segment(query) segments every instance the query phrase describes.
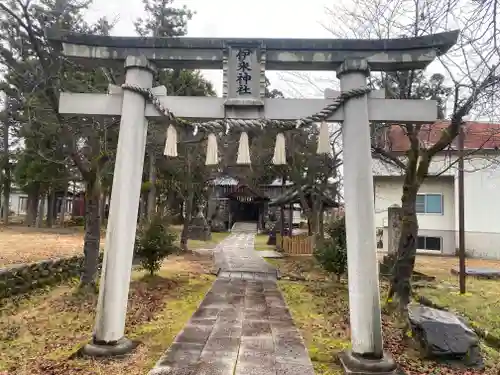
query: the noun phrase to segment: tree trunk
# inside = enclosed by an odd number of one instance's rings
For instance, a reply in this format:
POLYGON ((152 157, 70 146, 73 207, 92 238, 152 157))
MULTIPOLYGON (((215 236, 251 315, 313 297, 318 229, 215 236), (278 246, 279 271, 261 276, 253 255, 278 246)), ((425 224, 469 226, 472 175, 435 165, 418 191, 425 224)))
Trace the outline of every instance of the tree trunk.
POLYGON ((311 216, 313 219, 311 222, 312 235, 314 236, 315 240, 321 240, 321 217, 320 219, 321 211, 321 197, 317 196, 313 196, 312 198, 311 211, 311 216))
POLYGON ((186 207, 185 212, 186 210, 184 221, 183 229, 181 235, 180 246, 184 251, 188 251, 188 245, 187 247, 188 239, 189 225, 192 219, 193 201, 194 196, 192 188, 189 188, 188 197, 185 203, 186 207))
POLYGON ((36 218, 36 226, 37 228, 41 227, 45 214, 45 207, 46 199, 46 195, 44 192, 40 197, 39 205, 38 210, 38 214, 36 218))
POLYGON ((52 188, 50 192, 47 196, 47 219, 46 224, 48 228, 51 228, 53 225, 56 208, 55 190, 52 188))
POLYGON ((76 195, 76 182, 74 181, 72 181, 72 206, 71 215, 71 219, 74 219, 75 215, 77 202, 76 195))
POLYGON ((38 212, 39 196, 39 191, 40 189, 39 184, 35 184, 28 193, 26 212, 26 224, 31 227, 36 225, 36 220, 38 212))
POLYGON ((138 216, 138 220, 140 221, 147 218, 147 204, 146 200, 147 196, 145 193, 141 193, 139 203, 138 216))
POLYGON ((181 234, 180 245, 181 249, 188 252, 188 247, 187 245, 188 241, 189 225, 191 221, 192 215, 194 194, 194 190, 191 182, 191 157, 188 147, 186 158, 186 194, 187 198, 185 202, 185 213, 183 229, 181 234))
POLYGON ((5 173, 3 181, 3 215, 3 221, 6 226, 9 222, 10 200, 11 181, 10 178, 10 170, 8 166, 7 165, 4 169, 4 173, 5 173))
POLYGON ((64 227, 66 211, 67 200, 68 194, 68 186, 66 185, 63 196, 61 202, 60 210, 61 214, 60 219, 60 226, 63 227, 64 227))
MULTIPOLYGON (((106 203, 107 195, 105 191, 103 191, 101 195, 99 208, 100 224, 101 225, 105 221, 106 213, 105 215, 106 203)), ((102 190, 104 190, 103 188, 102 190)))
POLYGON ((9 154, 9 122, 6 118, 3 125, 3 147, 4 153, 3 157, 4 161, 4 167, 3 190, 3 215, 3 220, 5 225, 7 225, 9 221, 10 201, 11 180, 11 176, 9 154))
POLYGON ((324 222, 324 215, 323 206, 321 205, 319 217, 319 223, 318 221, 319 229, 319 235, 321 240, 323 240, 325 239, 324 222))
POLYGON ((95 179, 86 183, 86 212, 85 219, 84 254, 84 263, 80 283, 80 287, 95 287, 98 267, 98 262, 100 247, 100 211, 99 207, 100 199, 100 191, 99 180, 96 175, 95 179))
POLYGON ((393 270, 392 281, 389 296, 391 299, 395 294, 400 311, 404 312, 410 302, 411 294, 411 278, 414 268, 417 244, 418 228, 418 223, 416 213, 416 197, 418 190, 418 185, 414 182, 409 182, 409 178, 405 178, 405 183, 403 188, 402 203, 402 214, 401 235, 399 241, 397 258, 393 270))
POLYGON ((312 236, 317 237, 318 233, 318 222, 317 218, 318 218, 317 214, 313 211, 309 218, 310 230, 310 232, 309 236, 312 236))
POLYGON ((147 200, 147 218, 149 222, 156 211, 156 168, 155 161, 156 161, 155 157, 154 152, 151 151, 149 155, 149 171, 150 187, 147 200))

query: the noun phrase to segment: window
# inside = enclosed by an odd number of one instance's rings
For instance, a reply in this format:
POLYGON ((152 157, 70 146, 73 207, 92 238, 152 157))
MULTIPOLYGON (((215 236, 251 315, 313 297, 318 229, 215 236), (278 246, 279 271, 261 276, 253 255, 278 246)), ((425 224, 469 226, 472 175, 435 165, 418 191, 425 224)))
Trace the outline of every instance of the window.
POLYGON ((442 240, 441 237, 436 237, 418 236, 417 243, 417 249, 425 250, 440 251, 441 251, 441 244, 442 240))
POLYGON ((443 214, 443 196, 440 194, 418 194, 416 201, 416 213, 426 213, 443 214))
POLYGON ((27 210, 28 201, 28 197, 26 196, 20 196, 19 199, 19 203, 18 212, 19 210, 18 214, 21 213, 25 213, 27 210))

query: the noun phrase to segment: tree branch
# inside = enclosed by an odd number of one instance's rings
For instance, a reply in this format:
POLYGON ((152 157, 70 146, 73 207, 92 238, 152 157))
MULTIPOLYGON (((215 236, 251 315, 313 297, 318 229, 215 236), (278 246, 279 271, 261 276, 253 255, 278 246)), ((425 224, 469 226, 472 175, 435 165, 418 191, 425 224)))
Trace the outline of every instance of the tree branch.
POLYGON ((463 123, 463 117, 469 114, 475 104, 484 91, 491 86, 500 82, 500 77, 495 74, 499 64, 496 64, 490 71, 483 81, 473 90, 471 95, 467 99, 454 113, 452 116, 450 124, 446 129, 444 129, 440 138, 436 143, 427 150, 426 157, 430 159, 437 153, 444 150, 458 135, 460 128, 463 123))

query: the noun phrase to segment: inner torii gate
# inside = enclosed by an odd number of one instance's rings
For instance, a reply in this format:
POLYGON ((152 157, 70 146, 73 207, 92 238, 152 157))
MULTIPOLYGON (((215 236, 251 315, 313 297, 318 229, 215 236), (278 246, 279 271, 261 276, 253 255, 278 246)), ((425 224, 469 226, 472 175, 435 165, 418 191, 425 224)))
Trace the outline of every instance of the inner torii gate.
MULTIPOLYGON (((367 77, 371 71, 387 71, 423 69, 437 57, 447 52, 456 41, 459 32, 454 31, 417 38, 370 40, 160 38, 116 37, 67 34, 51 37, 52 41, 60 45, 65 56, 85 65, 126 67, 125 85, 152 91, 162 106, 178 117, 198 122, 220 119, 267 120, 298 120, 319 112, 331 103, 339 93, 325 95, 325 99, 265 99, 265 70, 297 70, 336 71, 340 81, 342 94, 354 89, 367 89, 367 77), (167 96, 164 87, 151 88, 156 68, 198 69, 223 69, 223 98, 167 96)), ((379 91, 347 99, 341 110, 327 116, 324 121, 343 121, 344 184, 348 255, 349 296, 352 349, 341 357, 346 373, 356 366, 366 372, 393 373, 393 363, 383 351, 374 215, 373 181, 369 122, 410 123, 431 123, 437 119, 437 102, 424 100, 385 100, 379 91)), ((139 93, 114 87, 109 94, 61 93, 59 110, 61 114, 121 116, 119 138, 96 322, 92 345, 110 353, 123 353, 131 346, 124 336, 125 321, 147 130, 147 119, 163 117, 161 113, 139 93)))

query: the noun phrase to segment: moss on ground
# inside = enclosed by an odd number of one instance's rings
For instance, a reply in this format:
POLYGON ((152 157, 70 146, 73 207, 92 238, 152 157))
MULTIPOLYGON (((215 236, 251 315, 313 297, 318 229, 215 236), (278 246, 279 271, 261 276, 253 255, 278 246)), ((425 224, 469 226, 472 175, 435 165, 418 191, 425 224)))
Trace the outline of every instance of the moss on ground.
POLYGON ((192 315, 215 278, 206 274, 190 260, 177 259, 174 263, 167 262, 157 277, 145 277, 139 272, 134 272, 130 290, 126 329, 126 333, 129 338, 138 340, 142 343, 131 356, 119 361, 108 360, 68 359, 90 338, 93 326, 96 296, 75 293, 76 282, 68 283, 20 300, 11 300, 4 304, 0 317, 0 373, 5 370, 9 375, 68 374, 112 374, 143 375, 151 368, 192 315))
POLYGON ((256 251, 266 251, 275 250, 276 247, 273 245, 267 245, 267 243, 269 236, 266 234, 259 234, 255 236, 254 247, 256 251))
MULTIPOLYGON (((340 285, 341 291, 338 295, 339 299, 326 298, 325 289, 326 285, 322 286, 316 283, 304 283, 284 281, 280 281, 279 285, 288 304, 295 322, 303 336, 317 375, 325 375, 341 374, 341 368, 336 362, 336 354, 344 349, 349 348, 350 344, 345 325, 345 318, 343 314, 345 310, 345 296, 346 290, 340 285)), ((335 285, 327 284, 331 287, 337 289, 335 285)))
MULTIPOLYGON (((220 242, 229 236, 231 234, 228 232, 211 232, 211 240, 207 241, 194 240, 188 239, 188 247, 190 250, 205 249, 209 249, 213 248, 220 242)), ((178 234, 179 238, 175 244, 179 246, 180 235, 182 231, 182 225, 178 226, 171 226, 172 230, 178 234)))
MULTIPOLYGON (((280 287, 292 313, 295 323, 302 333, 317 375, 341 374, 341 370, 335 359, 339 352, 349 347, 350 339, 347 282, 343 280, 338 284, 324 274, 312 258, 290 258, 274 260, 284 278, 288 275, 303 281, 291 281, 283 280, 279 282, 280 287)), ((499 352, 484 345, 482 347, 486 365, 486 370, 482 371, 452 369, 434 362, 421 359, 418 352, 410 347, 403 341, 401 331, 390 316, 383 315, 384 342, 386 350, 392 354, 407 374, 479 374, 498 375, 500 370, 500 356, 499 352)), ((500 304, 498 300, 499 282, 483 280, 469 280, 470 296, 461 296, 447 288, 428 288, 419 291, 443 304, 448 305, 470 317, 472 321, 480 323, 491 330, 498 326, 500 304)), ((387 285, 381 284, 382 293, 386 291, 387 285)), ((443 283, 438 279, 437 286, 443 283)))

